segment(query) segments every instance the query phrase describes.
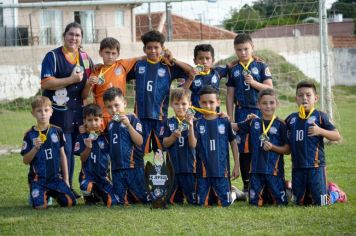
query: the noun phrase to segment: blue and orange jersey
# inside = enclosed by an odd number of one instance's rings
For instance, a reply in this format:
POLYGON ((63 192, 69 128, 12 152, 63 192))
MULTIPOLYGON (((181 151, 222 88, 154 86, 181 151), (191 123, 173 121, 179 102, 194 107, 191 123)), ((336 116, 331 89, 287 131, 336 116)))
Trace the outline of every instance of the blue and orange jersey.
MULTIPOLYGON (((84 52, 80 51, 79 63, 85 70, 82 81, 78 83, 71 84, 64 88, 56 90, 43 90, 43 96, 47 97, 51 100, 55 115, 52 115, 50 122, 53 124, 61 127, 65 133, 73 131, 73 124, 81 125, 83 123, 82 112, 83 100, 81 96, 81 92, 84 88, 91 71, 92 66, 92 62, 88 55, 84 52)), ((59 79, 69 77, 76 66, 76 63, 68 61, 63 52, 63 47, 59 47, 47 53, 42 62, 41 77, 41 84, 48 80, 55 78, 59 79)))
MULTIPOLYGON (((102 180, 106 180, 109 175, 109 165, 110 161, 109 150, 109 146, 108 137, 102 134, 99 134, 96 140, 92 140, 92 148, 88 158, 82 164, 82 171, 86 178, 92 178, 97 181, 102 180)), ((84 140, 89 137, 89 133, 85 133, 79 135, 75 144, 74 150, 74 154, 80 156, 86 147, 84 140)))
POLYGON ((200 98, 199 93, 202 88, 206 86, 210 86, 214 87, 217 91, 219 91, 220 85, 220 81, 223 77, 227 77, 228 70, 227 66, 219 66, 214 68, 210 69, 210 73, 206 75, 196 75, 189 89, 193 92, 192 93, 191 97, 192 105, 196 107, 200 107, 199 100, 200 98))
MULTIPOLYGON (((58 126, 50 125, 48 129, 42 131, 41 130, 42 134, 46 134, 46 140, 41 146, 34 158, 30 163, 30 167, 28 176, 29 180, 34 179, 38 179, 46 182, 50 182, 54 179, 59 177, 60 171, 60 150, 65 144, 64 136, 62 130, 58 126)), ((34 126, 24 134, 23 143, 21 155, 27 154, 34 146, 34 139, 39 138, 39 132, 34 126)))
MULTIPOLYGON (((239 63, 235 64, 229 71, 228 76, 228 82, 226 83, 227 87, 235 87, 234 96, 234 102, 239 106, 245 108, 257 108, 257 101, 259 90, 252 88, 249 84, 245 83, 244 74, 244 70, 243 66, 239 63)), ((259 60, 254 59, 248 68, 253 78, 257 81, 261 83, 268 79, 272 79, 272 77, 269 68, 266 64, 259 60)))
POLYGON ((231 125, 227 118, 223 118, 219 117, 212 120, 208 120, 203 117, 195 121, 195 132, 197 140, 197 149, 196 147, 197 155, 197 175, 204 177, 228 177, 230 172, 229 155, 229 143, 235 139, 235 135, 232 130, 231 125))
MULTIPOLYGON (((188 135, 188 128, 182 132, 180 137, 171 146, 167 148, 168 150, 169 157, 173 165, 175 174, 186 173, 195 173, 196 164, 195 149, 189 146, 188 135)), ((164 121, 162 133, 163 130, 163 138, 171 136, 174 131, 178 129, 178 121, 174 116, 164 121)))
MULTIPOLYGON (((131 168, 144 167, 144 162, 143 157, 144 153, 141 146, 134 144, 132 140, 127 127, 123 123, 113 120, 109 122, 108 128, 110 149, 111 165, 111 170, 124 169, 131 168)), ((139 119, 133 114, 127 114, 130 123, 136 131, 142 135, 142 125, 139 119)))
MULTIPOLYGON (((277 175, 284 175, 284 162, 283 155, 277 153, 272 151, 267 151, 263 150, 263 143, 260 139, 261 134, 263 133, 263 128, 262 123, 263 121, 266 127, 268 127, 270 121, 263 120, 259 118, 254 119, 238 123, 239 130, 249 134, 249 143, 251 155, 251 167, 250 172, 253 173, 277 175)), ((276 118, 273 122, 267 134, 270 142, 274 145, 279 146, 283 146, 288 143, 287 136, 287 132, 286 125, 284 121, 278 118, 276 118)))
POLYGON ((172 80, 180 78, 185 78, 186 76, 183 70, 175 64, 171 67, 161 62, 153 64, 145 60, 138 60, 133 70, 129 73, 127 78, 128 80, 135 79, 135 112, 140 119, 150 119, 161 120, 168 117, 167 116, 170 88, 172 80))
POLYGON ((288 139, 290 146, 291 150, 292 166, 294 168, 306 168, 323 167, 326 165, 325 158, 323 136, 308 136, 308 130, 310 126, 314 123, 320 127, 327 130, 334 130, 335 126, 331 122, 326 114, 318 110, 314 110, 308 119, 301 119, 297 113, 299 112, 293 113, 286 118, 287 127, 288 135, 288 139))

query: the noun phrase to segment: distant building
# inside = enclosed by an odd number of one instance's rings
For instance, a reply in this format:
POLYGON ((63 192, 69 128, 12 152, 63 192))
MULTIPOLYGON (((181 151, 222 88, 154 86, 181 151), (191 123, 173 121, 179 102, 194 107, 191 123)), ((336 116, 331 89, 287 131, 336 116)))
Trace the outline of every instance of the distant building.
MULTIPOLYGON (((236 33, 229 31, 225 29, 207 25, 195 20, 191 20, 174 14, 172 14, 172 25, 173 33, 172 37, 174 41, 181 40, 201 40, 224 39, 233 39, 236 35, 236 33)), ((151 14, 151 22, 152 28, 161 32, 167 37, 167 18, 165 12, 156 12, 151 14)), ((137 14, 136 17, 136 39, 139 41, 142 35, 148 31, 149 31, 149 14, 137 14)))

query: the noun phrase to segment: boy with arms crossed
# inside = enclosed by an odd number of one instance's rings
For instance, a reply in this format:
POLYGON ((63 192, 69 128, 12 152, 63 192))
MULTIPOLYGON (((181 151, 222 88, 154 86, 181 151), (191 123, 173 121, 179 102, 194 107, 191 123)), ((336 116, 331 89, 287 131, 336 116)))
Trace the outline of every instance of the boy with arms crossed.
POLYGON ((142 134, 142 125, 139 119, 133 114, 126 114, 125 109, 127 103, 120 89, 113 87, 104 92, 103 99, 106 107, 112 118, 108 125, 108 131, 109 135, 112 179, 114 188, 114 192, 118 199, 118 203, 127 205, 129 203, 128 196, 133 196, 133 202, 147 203, 148 201, 144 175, 144 165, 142 145, 143 141, 142 134))
MULTIPOLYGON (((259 116, 262 116, 257 106, 257 97, 260 90, 268 88, 272 88, 272 79, 270 71, 267 65, 265 64, 259 59, 253 56, 253 48, 254 48, 252 40, 250 36, 246 34, 238 34, 234 40, 234 46, 235 52, 239 60, 239 62, 229 70, 227 86, 227 98, 226 105, 228 116, 235 117, 234 121, 238 123, 245 120, 248 114, 253 113, 259 116), (235 110, 235 116, 233 116, 233 111, 235 110)), ((251 159, 251 155, 248 149, 249 136, 238 132, 237 135, 237 142, 239 145, 241 174, 243 182, 243 191, 247 193, 249 181, 249 175, 251 159)))
POLYGON ((53 112, 51 102, 47 97, 41 96, 37 96, 31 104, 32 108, 32 114, 38 123, 25 133, 21 153, 23 157, 23 162, 30 165, 28 179, 30 190, 31 201, 34 208, 46 208, 48 198, 51 197, 55 198, 60 206, 65 207, 70 207, 76 204, 76 199, 69 186, 67 161, 64 150, 65 142, 63 132, 60 128, 49 123, 50 118, 53 112))
POLYGON ((333 183, 329 183, 329 194, 328 192, 326 178, 326 167, 324 149, 324 138, 333 141, 339 141, 341 137, 338 131, 330 121, 327 115, 320 111, 316 110, 314 106, 318 99, 316 92, 316 88, 313 82, 309 81, 302 81, 297 84, 296 93, 296 102, 299 107, 299 112, 293 113, 286 118, 287 127, 291 151, 292 163, 292 189, 295 202, 299 205, 305 205, 305 199, 311 199, 311 204, 316 205, 324 205, 331 204, 337 201, 342 202, 346 201, 346 194, 339 189, 337 185, 333 183))
POLYGON ((196 178, 195 174, 196 160, 195 155, 196 139, 194 133, 193 121, 194 115, 187 112, 191 104, 190 99, 191 93, 189 89, 178 88, 171 91, 170 99, 171 107, 173 108, 175 115, 164 122, 164 130, 160 130, 164 132, 163 137, 163 146, 168 149, 169 158, 173 165, 174 173, 174 182, 172 192, 169 201, 171 204, 178 203, 183 203, 184 198, 191 204, 196 204, 196 178))
POLYGON ((76 142, 74 151, 76 155, 79 155, 82 163, 82 167, 79 176, 80 188, 83 194, 85 203, 87 205, 95 204, 102 200, 106 206, 110 207, 113 204, 115 204, 116 200, 113 194, 113 188, 110 180, 109 173, 110 156, 109 155, 109 145, 108 138, 104 135, 100 133, 100 127, 102 123, 102 110, 97 104, 89 104, 83 108, 83 119, 87 132, 79 135, 76 142))
POLYGON ((214 193, 218 200, 217 202, 219 206, 229 206, 233 201, 231 194, 230 173, 229 142, 233 153, 234 163, 232 179, 236 179, 239 175, 239 168, 238 149, 235 136, 231 128, 231 124, 227 118, 221 117, 216 113, 216 109, 220 104, 220 100, 217 91, 211 87, 206 87, 201 90, 200 95, 200 107, 205 110, 203 117, 197 120, 195 124, 195 131, 197 142, 197 173, 198 185, 197 196, 198 204, 202 206, 209 206, 209 201, 210 192, 214 193))

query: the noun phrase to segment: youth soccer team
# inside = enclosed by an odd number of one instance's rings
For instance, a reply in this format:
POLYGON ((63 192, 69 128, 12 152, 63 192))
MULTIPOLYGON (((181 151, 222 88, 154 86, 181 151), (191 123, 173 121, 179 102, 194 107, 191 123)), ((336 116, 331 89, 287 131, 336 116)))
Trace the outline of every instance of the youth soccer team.
MULTIPOLYGON (((228 65, 214 66, 214 48, 208 44, 197 45, 194 50, 195 69, 174 58, 169 50, 164 48, 165 37, 157 31, 150 31, 142 36, 145 57, 118 60, 120 43, 115 38, 106 38, 101 41, 99 54, 103 59, 103 64, 96 67, 87 81, 82 94, 84 98, 93 95, 94 103, 83 107, 83 126, 75 144, 74 153, 81 158, 81 170, 79 177, 80 188, 86 205, 102 202, 107 206, 151 202, 152 196, 147 191, 144 176, 144 156, 151 151, 165 150, 174 170, 174 184, 167 202, 173 205, 185 203, 207 207, 213 204, 224 207, 231 205, 236 197, 236 189, 230 182, 241 174, 243 183, 243 191, 251 205, 261 206, 265 204, 286 205, 288 201, 284 169, 284 154, 291 154, 292 164, 292 201, 299 205, 326 205, 347 200, 346 195, 335 183, 327 182, 323 138, 338 142, 341 136, 326 114, 316 109, 317 95, 315 84, 310 81, 300 81, 296 88, 296 102, 300 111, 291 114, 284 120, 276 117, 275 113, 279 104, 276 92, 272 87, 272 76, 268 67, 263 61, 253 55, 253 42, 248 34, 238 34, 234 40, 234 47, 237 59, 228 65), (127 113, 126 82, 130 80, 135 80, 135 96, 134 113, 127 113), (219 83, 223 77, 227 77, 227 88, 226 113, 220 111, 219 83), (185 78, 178 88, 171 89, 172 80, 185 78), (168 117, 168 104, 174 111, 173 117, 168 117), (230 148, 234 165, 230 166, 230 148)), ((32 102, 32 114, 37 122, 24 136, 22 153, 24 163, 30 165, 28 179, 30 190, 30 203, 35 208, 46 208, 50 197, 56 200, 60 206, 70 207, 76 205, 76 198, 69 186, 67 164, 64 149, 65 140, 61 129, 49 123, 53 110, 50 98, 40 95, 32 102)))

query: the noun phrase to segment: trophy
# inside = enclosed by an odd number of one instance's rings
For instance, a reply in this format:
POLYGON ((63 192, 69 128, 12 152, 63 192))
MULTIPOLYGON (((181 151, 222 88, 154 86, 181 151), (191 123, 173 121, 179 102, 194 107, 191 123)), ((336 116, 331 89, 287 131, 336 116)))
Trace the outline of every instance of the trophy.
POLYGON ((174 174, 173 167, 169 159, 165 158, 164 154, 162 150, 158 149, 153 158, 153 164, 148 161, 145 167, 145 176, 147 191, 150 198, 152 202, 152 209, 163 208, 167 208, 167 201, 170 195, 171 190, 173 186, 173 182, 174 174))

